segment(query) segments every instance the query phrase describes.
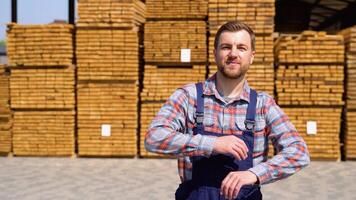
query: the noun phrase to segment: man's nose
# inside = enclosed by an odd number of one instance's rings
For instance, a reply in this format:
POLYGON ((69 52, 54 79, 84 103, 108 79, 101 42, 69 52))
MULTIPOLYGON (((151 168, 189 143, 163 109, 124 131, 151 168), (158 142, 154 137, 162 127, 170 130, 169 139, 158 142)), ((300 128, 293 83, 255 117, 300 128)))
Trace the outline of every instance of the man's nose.
POLYGON ((231 48, 231 50, 229 54, 229 56, 234 57, 238 57, 239 53, 239 50, 236 48, 231 48))

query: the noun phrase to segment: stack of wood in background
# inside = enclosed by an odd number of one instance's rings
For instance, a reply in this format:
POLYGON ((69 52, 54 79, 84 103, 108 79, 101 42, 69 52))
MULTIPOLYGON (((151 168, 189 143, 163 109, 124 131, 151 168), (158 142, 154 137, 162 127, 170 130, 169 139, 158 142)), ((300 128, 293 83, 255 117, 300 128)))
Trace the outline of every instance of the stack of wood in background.
POLYGON ((8 26, 7 51, 8 61, 11 65, 15 66, 68 66, 72 64, 73 53, 72 40, 72 28, 70 25, 62 24, 53 24, 49 26, 39 25, 25 25, 9 24, 8 26))
POLYGON ((9 102, 10 98, 9 93, 9 77, 7 73, 6 72, 6 66, 0 64, 0 155, 5 155, 11 152, 11 112, 9 102))
POLYGON ((74 75, 75 73, 73 65, 73 26, 65 24, 31 25, 23 25, 11 24, 8 26, 7 45, 7 54, 9 58, 9 67, 11 68, 10 85, 11 108, 14 112, 12 134, 13 132, 13 151, 14 155, 42 156, 68 156, 74 154, 75 120, 74 75))
POLYGON ((346 64, 345 77, 346 82, 345 83, 345 98, 346 96, 345 108, 343 116, 344 122, 344 136, 343 138, 345 159, 356 159, 356 25, 347 29, 340 31, 342 32, 338 33, 344 37, 345 47, 346 64))
POLYGON ((79 18, 77 22, 77 27, 90 27, 97 28, 101 27, 118 28, 125 28, 136 26, 140 26, 145 19, 145 5, 142 1, 138 0, 82 0, 78 0, 78 7, 79 18))
POLYGON ((335 160, 340 159, 340 124, 343 101, 342 99, 344 75, 343 71, 344 53, 343 40, 342 36, 334 35, 328 35, 324 32, 305 31, 299 35, 283 36, 275 42, 275 56, 278 64, 276 83, 278 103, 284 110, 305 140, 307 141, 308 147, 312 158, 327 159, 331 159, 335 160))
POLYGON ((138 104, 138 83, 139 79, 140 53, 139 49, 140 41, 140 26, 145 20, 145 4, 137 0, 127 0, 123 1, 111 0, 104 1, 98 0, 78 0, 78 14, 79 16, 76 39, 76 49, 78 72, 77 98, 78 118, 78 154, 81 156, 134 156, 137 154, 138 104))
POLYGON ((247 79, 251 87, 259 91, 264 91, 272 95, 274 90, 274 77, 273 54, 273 38, 275 9, 274 0, 262 0, 257 2, 252 0, 229 1, 223 0, 209 0, 208 13, 208 20, 210 36, 209 39, 209 77, 217 71, 217 67, 215 62, 213 53, 214 45, 214 38, 219 27, 228 21, 239 20, 249 25, 253 30, 256 36, 255 55, 254 63, 251 65, 247 75, 247 79))
POLYGON ((146 0, 148 17, 144 31, 144 56, 145 62, 143 82, 143 88, 141 93, 140 132, 140 155, 146 157, 154 157, 160 155, 147 152, 144 147, 144 138, 150 123, 165 101, 177 88, 189 83, 201 81, 205 80, 206 74, 207 46, 206 45, 206 21, 208 0, 192 0, 166 1, 146 0))

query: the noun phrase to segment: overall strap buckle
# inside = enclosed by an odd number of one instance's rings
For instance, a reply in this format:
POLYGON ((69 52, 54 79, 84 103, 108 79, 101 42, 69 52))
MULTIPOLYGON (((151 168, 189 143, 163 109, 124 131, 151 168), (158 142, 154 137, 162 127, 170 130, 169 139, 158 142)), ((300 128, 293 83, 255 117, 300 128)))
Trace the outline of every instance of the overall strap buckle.
POLYGON ((204 119, 204 113, 198 112, 196 114, 196 123, 198 124, 202 124, 204 119))
POLYGON ((251 120, 247 120, 247 118, 244 123, 245 123, 245 126, 246 130, 251 131, 254 129, 255 125, 255 121, 251 120))

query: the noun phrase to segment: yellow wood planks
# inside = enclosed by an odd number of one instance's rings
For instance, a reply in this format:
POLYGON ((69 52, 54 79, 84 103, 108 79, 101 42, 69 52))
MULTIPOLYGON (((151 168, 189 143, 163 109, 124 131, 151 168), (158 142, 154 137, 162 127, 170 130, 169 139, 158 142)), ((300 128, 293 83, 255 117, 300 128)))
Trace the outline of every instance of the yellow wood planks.
POLYGON ((283 111, 287 114, 294 125, 300 134, 306 142, 312 159, 325 159, 340 160, 340 140, 339 136, 340 130, 340 121, 342 109, 340 108, 291 108, 283 107, 283 111), (311 121, 316 123, 316 134, 307 134, 307 122, 311 121))
POLYGON ((75 111, 16 111, 14 114, 13 129, 12 127, 13 137, 13 154, 17 156, 69 156, 74 154, 74 145, 75 141, 74 138, 75 126, 74 117, 75 111))
POLYGON ((137 130, 138 126, 137 122, 138 118, 138 87, 136 82, 128 83, 96 83, 89 82, 78 84, 78 140, 79 156, 129 156, 134 157, 137 153, 137 130), (103 135, 103 125, 110 125, 110 135, 103 135))
POLYGON ((3 154, 7 154, 11 152, 11 145, 12 141, 11 138, 12 138, 11 134, 12 116, 9 103, 10 98, 9 93, 9 77, 5 70, 6 66, 1 64, 0 65, 0 155, 3 154))
POLYGON ((75 93, 74 66, 70 66, 67 68, 27 69, 12 68, 10 80, 11 107, 17 109, 23 109, 27 108, 34 109, 73 109, 75 105, 75 93))
POLYGON ((215 33, 221 25, 228 21, 239 20, 244 22, 251 26, 255 33, 262 34, 269 34, 273 32, 274 28, 275 4, 275 0, 217 0, 209 0, 208 9, 209 30, 211 33, 215 33))
POLYGON ((145 22, 146 14, 146 5, 142 1, 136 0, 78 0, 78 14, 79 18, 77 22, 77 27, 102 27, 106 28, 110 27, 113 28, 133 28, 139 26, 145 22))
POLYGON ((139 37, 137 31, 129 30, 101 29, 77 29, 76 47, 76 51, 78 71, 78 80, 138 80, 139 76, 139 37))
POLYGON ((208 4, 208 0, 146 0, 147 14, 147 18, 165 19, 169 18, 182 19, 203 19, 207 16, 208 4))
POLYGON ((144 58, 146 62, 156 62, 160 63, 165 62, 181 63, 181 49, 190 49, 191 53, 190 52, 191 62, 206 62, 207 57, 206 34, 206 22, 202 21, 185 21, 150 21, 146 22, 144 32, 144 58))
POLYGON ((73 31, 73 25, 63 24, 33 25, 20 25, 12 23, 8 25, 7 36, 7 54, 10 67, 11 66, 67 66, 72 64, 73 56, 73 43, 72 39, 73 31))

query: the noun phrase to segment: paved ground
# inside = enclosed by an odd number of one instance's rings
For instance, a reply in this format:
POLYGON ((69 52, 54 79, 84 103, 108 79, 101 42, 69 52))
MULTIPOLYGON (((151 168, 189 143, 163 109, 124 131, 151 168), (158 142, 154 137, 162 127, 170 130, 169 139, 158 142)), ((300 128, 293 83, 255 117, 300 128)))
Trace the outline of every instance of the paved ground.
MULTIPOLYGON (((176 161, 169 159, 128 159, 108 158, 104 159, 90 158, 46 158, 0 157, 0 199, 105 199, 122 199, 129 200, 133 199, 156 200, 164 200, 173 199, 173 195, 179 180, 176 170, 176 161)), ((352 200, 356 199, 356 162, 313 162, 310 166, 303 171, 288 179, 268 185, 263 187, 264 200, 319 200, 334 199, 352 200)))

